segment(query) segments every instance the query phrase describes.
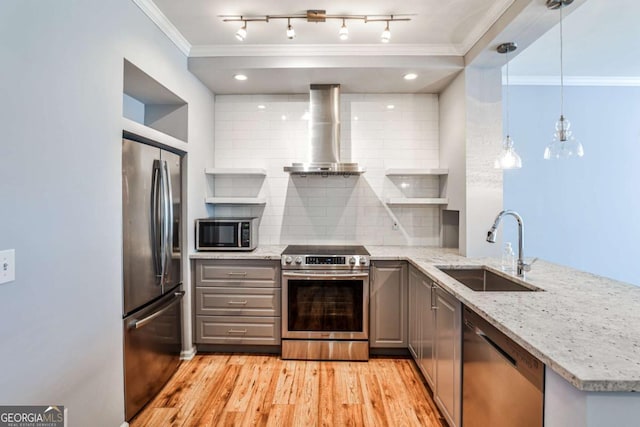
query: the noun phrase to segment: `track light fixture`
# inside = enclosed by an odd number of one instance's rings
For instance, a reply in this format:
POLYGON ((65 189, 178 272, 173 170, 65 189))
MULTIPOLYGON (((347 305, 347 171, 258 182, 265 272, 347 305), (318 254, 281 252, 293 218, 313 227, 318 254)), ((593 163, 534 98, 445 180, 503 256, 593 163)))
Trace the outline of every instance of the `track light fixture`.
POLYGON ((291 25, 291 21, 297 19, 303 19, 309 22, 319 23, 329 20, 342 20, 342 25, 338 33, 340 40, 347 40, 349 37, 349 31, 346 25, 346 20, 357 20, 365 23, 374 22, 385 22, 386 25, 380 39, 384 43, 388 43, 391 38, 391 34, 389 26, 389 22, 406 21, 410 21, 412 14, 390 15, 327 15, 326 10, 307 10, 305 14, 277 15, 252 16, 234 15, 223 15, 219 16, 223 22, 242 22, 242 26, 236 33, 236 38, 240 41, 245 41, 247 34, 246 28, 248 22, 264 22, 268 23, 273 20, 287 19, 287 29, 286 34, 289 39, 295 38, 295 31, 291 25))

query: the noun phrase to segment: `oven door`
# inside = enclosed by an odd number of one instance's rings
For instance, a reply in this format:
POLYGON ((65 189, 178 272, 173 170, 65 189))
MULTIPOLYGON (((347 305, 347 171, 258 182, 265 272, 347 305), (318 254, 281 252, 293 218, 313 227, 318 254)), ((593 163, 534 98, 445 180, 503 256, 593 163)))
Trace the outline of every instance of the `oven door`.
POLYGON ((317 271, 282 271, 282 338, 307 339, 364 340, 368 339, 369 319, 369 272, 347 272, 335 271, 325 272, 317 271))

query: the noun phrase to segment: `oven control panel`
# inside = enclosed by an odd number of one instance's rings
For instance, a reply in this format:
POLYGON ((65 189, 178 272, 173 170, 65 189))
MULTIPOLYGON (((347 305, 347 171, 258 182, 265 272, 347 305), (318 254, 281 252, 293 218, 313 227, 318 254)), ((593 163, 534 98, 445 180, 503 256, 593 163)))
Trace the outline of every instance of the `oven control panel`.
POLYGON ((335 256, 331 257, 319 256, 306 256, 305 259, 305 263, 309 265, 344 265, 346 257, 342 256, 335 256))
POLYGON ((316 266, 332 266, 337 267, 341 266, 347 268, 361 268, 370 266, 368 257, 364 255, 342 256, 323 256, 309 255, 301 256, 291 255, 291 256, 282 256, 282 265, 286 267, 291 267, 300 268, 316 266))

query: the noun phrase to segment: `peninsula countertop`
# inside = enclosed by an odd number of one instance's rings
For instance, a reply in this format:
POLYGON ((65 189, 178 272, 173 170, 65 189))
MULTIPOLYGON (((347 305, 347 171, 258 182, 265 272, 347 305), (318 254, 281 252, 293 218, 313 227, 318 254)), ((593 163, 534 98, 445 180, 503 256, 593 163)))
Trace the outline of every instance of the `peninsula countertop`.
MULTIPOLYGON (((439 286, 453 295, 535 356, 578 389, 584 391, 630 392, 640 390, 640 287, 635 286, 541 260, 535 263, 524 281, 544 290, 540 292, 474 292, 437 268, 467 265, 489 266, 500 275, 500 261, 492 258, 468 258, 458 255, 456 249, 397 246, 366 246, 373 260, 406 260, 433 279, 439 286)), ((260 247, 252 252, 214 252, 192 254, 190 259, 267 259, 278 260, 285 245, 260 247)))

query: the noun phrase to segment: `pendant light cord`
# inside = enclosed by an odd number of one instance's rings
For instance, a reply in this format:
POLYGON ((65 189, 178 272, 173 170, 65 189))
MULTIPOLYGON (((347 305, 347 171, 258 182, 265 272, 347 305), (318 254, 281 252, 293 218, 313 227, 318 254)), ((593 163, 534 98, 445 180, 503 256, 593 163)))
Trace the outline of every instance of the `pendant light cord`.
POLYGON ((509 124, 510 124, 509 113, 509 92, 510 88, 509 81, 509 50, 507 47, 506 58, 506 131, 507 139, 510 135, 509 124))
POLYGON ((563 65, 563 14, 562 12, 564 5, 562 0, 560 2, 560 62, 560 76, 561 82, 560 80, 561 85, 560 90, 561 100, 560 104, 561 108, 561 117, 563 117, 563 110, 564 88, 563 65))

